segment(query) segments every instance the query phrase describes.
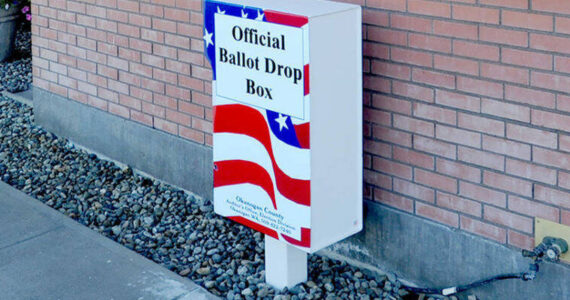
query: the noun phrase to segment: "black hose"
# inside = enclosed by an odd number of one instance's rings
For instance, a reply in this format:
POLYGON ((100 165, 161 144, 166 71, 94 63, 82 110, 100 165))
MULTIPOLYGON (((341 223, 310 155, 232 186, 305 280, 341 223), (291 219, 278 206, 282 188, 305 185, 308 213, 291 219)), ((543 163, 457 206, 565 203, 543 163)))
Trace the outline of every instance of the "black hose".
POLYGON ((465 285, 461 285, 452 287, 436 289, 437 288, 427 288, 413 287, 404 285, 402 286, 404 289, 414 293, 431 294, 441 295, 446 296, 454 294, 461 292, 484 285, 488 284, 495 281, 509 279, 521 279, 526 280, 527 276, 526 272, 521 273, 511 273, 503 274, 484 279, 465 285))

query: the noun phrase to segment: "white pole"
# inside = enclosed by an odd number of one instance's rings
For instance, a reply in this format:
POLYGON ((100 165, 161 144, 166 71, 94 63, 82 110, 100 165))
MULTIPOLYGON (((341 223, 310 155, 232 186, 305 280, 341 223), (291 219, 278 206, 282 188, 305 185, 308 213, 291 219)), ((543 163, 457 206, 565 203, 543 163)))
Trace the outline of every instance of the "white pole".
POLYGON ((265 273, 266 283, 278 289, 282 289, 286 287, 292 287, 299 283, 307 281, 308 268, 307 265, 307 253, 286 243, 282 242, 267 235, 265 237, 265 273))

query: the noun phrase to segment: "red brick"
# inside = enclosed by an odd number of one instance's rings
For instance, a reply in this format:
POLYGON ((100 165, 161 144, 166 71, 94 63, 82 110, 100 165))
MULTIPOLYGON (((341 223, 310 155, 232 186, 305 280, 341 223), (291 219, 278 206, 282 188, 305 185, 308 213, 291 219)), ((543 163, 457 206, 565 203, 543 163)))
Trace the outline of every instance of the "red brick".
POLYGON ((423 121, 407 117, 399 115, 394 115, 394 126, 395 128, 432 137, 434 136, 434 124, 430 122, 423 121))
POLYGON ((502 228, 486 223, 481 222, 477 220, 464 216, 460 216, 460 221, 461 223, 460 228, 464 230, 492 239, 501 243, 506 243, 506 230, 502 228))
POLYGON ((549 108, 554 108, 556 102, 554 94, 546 92, 539 91, 534 89, 529 89, 510 85, 506 85, 505 90, 505 99, 522 103, 527 104, 549 108))
POLYGON ((570 193, 568 193, 543 186, 536 184, 535 187, 535 196, 534 194, 535 199, 552 204, 559 207, 570 208, 570 193))
POLYGON ((570 58, 558 56, 555 56, 554 61, 555 61, 554 65, 555 67, 555 71, 566 73, 570 73, 570 58))
POLYGON ((405 11, 406 9, 406 0, 367 0, 366 5, 369 7, 379 8, 388 10, 405 11))
MULTIPOLYGON (((130 38, 129 41, 129 47, 133 50, 137 50, 149 53, 153 52, 152 51, 152 44, 148 42, 133 38, 130 38)), ((127 57, 120 56, 120 57, 125 58, 127 57)))
POLYGON ((190 39, 187 37, 176 35, 171 34, 167 33, 165 36, 165 43, 171 46, 187 49, 190 47, 190 39))
POLYGON ((463 128, 503 137, 505 129, 505 124, 504 122, 491 119, 469 114, 459 113, 458 118, 458 126, 463 128))
POLYGON ((421 137, 421 136, 414 135, 413 139, 414 141, 414 149, 422 151, 452 159, 456 159, 456 147, 455 145, 433 139, 421 137))
POLYGON ((436 138, 442 140, 454 143, 461 144, 477 148, 480 148, 481 144, 481 134, 460 129, 436 124, 436 138))
POLYGON ((388 79, 372 76, 367 76, 365 75, 363 79, 363 87, 366 89, 370 89, 379 92, 385 92, 389 93, 391 89, 390 86, 390 82, 392 82, 388 79))
POLYGON ((427 104, 419 103, 413 103, 414 112, 414 116, 417 117, 431 120, 443 123, 454 125, 456 124, 456 113, 455 111, 427 104))
POLYGON ((501 19, 502 25, 517 27, 536 30, 549 31, 553 31, 553 17, 551 16, 540 14, 534 14, 507 10, 503 10, 501 19))
POLYGON ((364 182, 370 184, 384 188, 389 189, 393 188, 392 187, 392 177, 390 176, 384 175, 373 171, 367 170, 365 168, 363 176, 364 178, 364 182))
POLYGON ((570 2, 563 1, 541 0, 532 0, 532 9, 534 10, 551 12, 565 14, 570 14, 570 2))
POLYGON ((461 58, 448 56, 434 55, 434 68, 448 71, 472 75, 479 75, 479 65, 477 61, 461 58))
POLYGON ((559 146, 560 150, 568 152, 570 152, 570 136, 566 135, 559 134, 559 146))
POLYGON ((479 183, 481 179, 481 173, 480 169, 468 166, 459 162, 456 162, 438 158, 436 162, 436 168, 437 172, 451 176, 470 181, 479 183))
POLYGON ((379 202, 408 212, 413 212, 413 201, 410 199, 382 190, 378 189, 374 189, 374 199, 379 202))
POLYGON ((154 127, 160 130, 162 130, 172 134, 177 135, 178 133, 178 125, 172 122, 158 118, 154 118, 154 127))
POLYGON ((404 15, 400 15, 392 14, 390 17, 390 25, 394 28, 407 30, 419 32, 430 33, 431 31, 432 24, 431 20, 424 18, 404 15))
POLYGON ((441 17, 445 17, 449 18, 451 15, 451 8, 450 4, 446 3, 429 1, 421 0, 408 0, 408 12, 425 15, 436 16, 441 17))
POLYGON ((497 43, 524 47, 528 47, 528 33, 526 32, 512 30, 506 29, 495 28, 484 26, 480 26, 479 35, 479 39, 483 41, 492 42, 497 43))
POLYGON ((497 61, 499 60, 499 47, 470 42, 458 40, 453 40, 453 54, 460 56, 464 56, 481 59, 497 61))
POLYGON ((410 67, 402 65, 389 63, 375 60, 372 60, 372 72, 379 75, 396 78, 400 79, 409 80, 411 75, 410 67))
POLYGON ((532 52, 515 49, 503 48, 502 50, 501 61, 504 63, 511 64, 528 67, 548 70, 552 70, 552 55, 542 53, 532 52))
POLYGON ((544 34, 540 34, 530 33, 530 47, 536 49, 555 52, 566 54, 570 54, 570 38, 564 37, 559 37, 551 35, 544 34))
POLYGON ((153 79, 166 82, 168 83, 172 83, 177 82, 177 74, 173 72, 166 71, 161 69, 154 68, 153 71, 153 79))
POLYGON ((149 115, 136 111, 131 111, 131 119, 135 121, 149 126, 153 126, 153 117, 149 115))
POLYGON ((179 126, 179 134, 180 136, 198 143, 204 143, 205 141, 205 136, 203 132, 182 126, 179 126))
POLYGON ((410 33, 409 36, 409 47, 416 48, 433 51, 447 53, 451 53, 451 40, 447 38, 437 37, 429 35, 410 33))
POLYGON ((416 214, 436 221, 453 227, 459 227, 458 220, 458 214, 450 211, 433 206, 417 202, 416 201, 416 214))
POLYGON ((511 141, 504 139, 483 135, 483 149, 489 151, 527 160, 530 160, 530 152, 531 150, 529 145, 523 144, 517 142, 511 141))
POLYGON ((432 60, 433 58, 431 54, 424 52, 407 49, 392 47, 390 51, 390 56, 391 60, 408 64, 430 67, 432 66, 432 60))
POLYGON ((404 146, 411 147, 411 135, 402 131, 392 129, 378 126, 374 124, 373 131, 373 136, 380 140, 389 142, 404 146))
POLYGON ((431 203, 435 203, 434 202, 435 193, 433 189, 427 188, 413 183, 408 181, 402 180, 394 177, 393 186, 393 191, 410 197, 431 203))
POLYGON ((561 213, 561 223, 566 225, 570 226, 570 211, 563 210, 561 213))
POLYGON ((533 217, 537 217, 550 220, 558 223, 559 217, 559 209, 533 201, 515 196, 509 195, 508 200, 508 204, 509 210, 526 215, 533 217))
POLYGON ((368 24, 387 27, 389 24, 389 20, 388 13, 383 11, 372 10, 368 8, 363 8, 362 12, 362 16, 363 24, 368 24))
POLYGON ((570 97, 564 95, 558 94, 556 103, 557 107, 555 107, 559 110, 570 112, 570 97))
POLYGON ((556 16, 555 19, 555 31, 559 33, 568 34, 570 34, 570 18, 560 17, 556 16))
POLYGON ((152 28, 156 30, 168 32, 172 33, 176 33, 177 28, 176 23, 176 22, 157 18, 153 18, 152 21, 152 28))
POLYGON ((363 42, 363 52, 364 56, 369 56, 374 58, 383 59, 389 59, 390 48, 388 46, 380 44, 367 42, 363 42))
POLYGON ((483 183, 490 186, 507 191, 517 194, 529 197, 532 196, 532 183, 529 181, 512 177, 510 176, 488 171, 483 171, 483 183))
POLYGON ((458 160, 463 161, 473 164, 497 170, 502 171, 504 170, 504 163, 505 159, 504 156, 465 147, 459 146, 458 151, 458 160))
POLYGON ((403 46, 407 45, 407 36, 406 32, 387 29, 376 27, 368 27, 368 32, 367 30, 369 40, 388 44, 399 45, 403 46))
POLYGON ((497 116, 509 119, 511 119, 523 122, 530 122, 530 110, 528 107, 487 99, 482 99, 482 111, 483 113, 497 116))
POLYGON ((377 108, 393 112, 409 115, 411 114, 411 105, 410 101, 395 98, 380 94, 372 94, 372 103, 375 108, 377 108))
POLYGON ((484 219, 494 223, 519 230, 528 233, 533 233, 533 222, 531 218, 525 217, 515 214, 509 212, 504 210, 484 205, 484 219))
POLYGON ((398 161, 417 166, 424 168, 434 170, 434 160, 433 156, 424 154, 410 149, 395 146, 393 149, 393 159, 398 161))
POLYGON ((366 139, 365 138, 363 147, 365 152, 384 157, 389 158, 391 158, 392 146, 389 144, 381 142, 374 141, 372 140, 366 139))
POLYGON ((438 192, 437 195, 437 205, 443 207, 478 217, 480 217, 482 209, 481 208, 481 204, 474 201, 459 197, 449 194, 438 192))
POLYGON ((555 149, 557 146, 557 137, 555 133, 545 131, 533 128, 527 127, 511 124, 507 124, 507 138, 519 141, 524 142, 555 149))
POLYGON ((390 126, 391 124, 391 115, 390 113, 365 107, 363 110, 363 120, 371 122, 377 124, 390 126))
POLYGON ((153 97, 152 92, 151 92, 147 90, 132 86, 130 88, 130 96, 137 98, 150 103, 151 101, 152 103, 153 97))
POLYGON ((460 182, 460 186, 459 195, 467 197, 484 203, 488 203, 497 206, 502 207, 506 207, 506 197, 505 193, 493 190, 483 187, 479 184, 473 184, 461 181, 460 182))
POLYGON ((186 100, 190 101, 191 97, 191 93, 190 90, 171 85, 166 85, 166 94, 169 96, 177 98, 182 100, 186 100))
POLYGON ((508 231, 508 244, 516 247, 524 249, 531 250, 534 248, 534 239, 530 236, 523 234, 517 232, 510 229, 508 231))
POLYGON ((533 164, 517 160, 507 159, 507 167, 506 172, 517 176, 553 185, 555 185, 557 177, 556 170, 551 169, 543 167, 533 164))
POLYGON ((175 48, 167 46, 155 44, 153 46, 153 54, 169 58, 174 59, 176 59, 177 52, 175 48))
POLYGON ((499 10, 495 9, 472 6, 453 4, 453 19, 476 22, 480 23, 484 23, 499 24, 499 10))
POLYGON ((123 106, 112 103, 109 103, 108 111, 113 114, 129 119, 130 117, 130 113, 128 108, 123 106))
POLYGON ((455 76, 447 74, 438 72, 419 69, 414 68, 412 71, 412 79, 413 81, 435 86, 443 87, 451 89, 455 89, 455 76))
POLYGON ((476 25, 470 25, 456 22, 452 22, 436 20, 434 22, 433 30, 434 34, 460 38, 476 40, 478 35, 478 30, 476 25))
POLYGON ((434 100, 433 89, 427 88, 417 85, 402 82, 394 81, 392 84, 393 92, 394 94, 410 98, 427 102, 433 102, 434 100))
POLYGON ((458 76, 457 79, 457 89, 467 92, 475 94, 497 98, 502 98, 503 94, 503 88, 502 84, 491 81, 487 81, 458 76))
POLYGON ((505 81, 528 85, 529 81, 529 71, 526 69, 511 67, 502 65, 485 63, 481 63, 481 76, 490 78, 499 81, 505 81))
POLYGON ((460 109, 478 112, 480 111, 480 98, 476 97, 469 96, 437 89, 436 92, 436 103, 442 105, 448 106, 460 109))
POLYGON ((538 163, 550 166, 567 170, 570 170, 570 154, 562 153, 563 152, 549 150, 536 147, 533 147, 533 161, 538 163))
POLYGON ((89 95, 88 98, 87 104, 94 107, 104 111, 107 111, 108 109, 108 104, 110 104, 106 101, 101 99, 94 96, 89 95))
POLYGON ((553 113, 534 109, 532 111, 532 124, 535 125, 559 130, 569 132, 570 130, 570 116, 565 115, 557 113, 553 113))
POLYGON ((514 8, 527 9, 528 7, 528 0, 479 0, 480 5, 481 4, 493 6, 507 7, 514 8))
POLYGON ((452 193, 457 193, 457 179, 441 175, 436 173, 423 170, 415 168, 414 171, 414 181, 434 188, 452 193))
POLYGON ((410 180, 412 177, 412 167, 389 160, 378 157, 373 157, 373 168, 378 171, 410 180))

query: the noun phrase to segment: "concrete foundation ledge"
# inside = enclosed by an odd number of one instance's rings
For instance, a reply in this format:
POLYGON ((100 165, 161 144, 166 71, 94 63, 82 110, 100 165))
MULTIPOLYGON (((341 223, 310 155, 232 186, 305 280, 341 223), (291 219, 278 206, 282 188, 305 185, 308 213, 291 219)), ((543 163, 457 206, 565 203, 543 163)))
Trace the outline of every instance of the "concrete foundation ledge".
MULTIPOLYGON (((376 203, 365 201, 364 230, 359 234, 327 248, 323 254, 344 258, 362 265, 388 271, 393 271, 400 277, 424 287, 447 287, 470 283, 488 277, 506 273, 527 271, 530 260, 522 257, 519 249, 510 248, 498 243, 435 223, 376 203)), ((515 279, 499 281, 471 291, 480 298, 493 300, 508 299, 570 299, 570 265, 545 263, 540 264, 540 270, 535 280, 526 282, 515 279)))
POLYGON ((35 122, 40 126, 57 135, 68 138, 75 143, 113 159, 129 165, 133 168, 192 192, 210 200, 212 196, 212 152, 210 148, 111 114, 35 87, 33 91, 35 122))

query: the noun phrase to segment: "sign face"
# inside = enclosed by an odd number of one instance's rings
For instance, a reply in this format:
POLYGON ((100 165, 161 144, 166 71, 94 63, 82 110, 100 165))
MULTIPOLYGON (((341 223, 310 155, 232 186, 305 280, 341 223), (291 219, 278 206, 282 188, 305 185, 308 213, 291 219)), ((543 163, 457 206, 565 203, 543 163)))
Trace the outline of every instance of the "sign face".
POLYGON ((304 69, 303 30, 299 28, 222 14, 215 14, 215 55, 217 70, 217 96, 226 98, 257 107, 279 112, 299 118, 304 118, 304 109, 303 102, 304 88, 303 73, 304 69))
POLYGON ((213 70, 213 100, 214 110, 213 133, 214 173, 214 206, 217 213, 273 237, 301 248, 309 248, 311 233, 310 159, 309 130, 310 126, 308 18, 301 16, 221 2, 206 0, 205 5, 204 40, 205 50, 213 70))

